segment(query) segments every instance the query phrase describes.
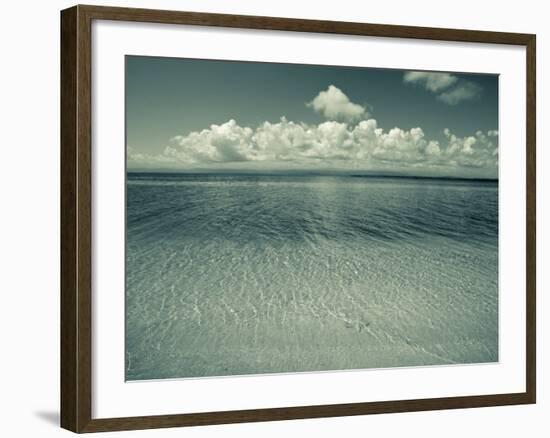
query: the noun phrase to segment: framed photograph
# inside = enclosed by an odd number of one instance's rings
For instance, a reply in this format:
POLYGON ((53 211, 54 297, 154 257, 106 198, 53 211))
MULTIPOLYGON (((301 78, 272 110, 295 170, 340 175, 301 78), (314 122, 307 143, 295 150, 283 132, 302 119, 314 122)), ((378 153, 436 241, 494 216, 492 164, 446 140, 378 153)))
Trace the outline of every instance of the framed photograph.
POLYGON ((76 433, 535 403, 535 35, 511 33, 89 6, 76 6, 61 12, 61 426, 76 433))

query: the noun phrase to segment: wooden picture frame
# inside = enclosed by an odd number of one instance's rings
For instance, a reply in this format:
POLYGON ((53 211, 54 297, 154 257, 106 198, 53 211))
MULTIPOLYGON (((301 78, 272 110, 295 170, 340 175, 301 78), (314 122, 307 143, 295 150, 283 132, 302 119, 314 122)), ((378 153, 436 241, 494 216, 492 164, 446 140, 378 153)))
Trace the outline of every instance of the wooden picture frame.
POLYGON ((536 254, 535 245, 536 191, 535 138, 536 84, 535 71, 536 35, 527 34, 447 29, 266 17, 89 6, 80 5, 61 11, 61 427, 76 432, 91 432, 312 418, 523 404, 536 403, 536 302, 535 279, 536 254), (526 217, 527 222, 526 249, 526 392, 517 393, 324 405, 167 415, 157 415, 121 418, 92 418, 92 231, 92 158, 91 154, 92 116, 91 72, 92 68, 92 20, 106 20, 287 31, 413 39, 517 45, 526 47, 526 121, 527 168, 526 217))

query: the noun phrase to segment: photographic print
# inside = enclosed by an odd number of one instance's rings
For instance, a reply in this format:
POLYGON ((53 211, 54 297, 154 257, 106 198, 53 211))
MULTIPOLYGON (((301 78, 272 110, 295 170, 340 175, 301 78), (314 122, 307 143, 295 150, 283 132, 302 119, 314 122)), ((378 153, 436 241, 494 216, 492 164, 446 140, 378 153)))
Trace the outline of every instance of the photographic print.
POLYGON ((419 71, 359 67, 126 56, 125 90, 126 106, 126 381, 139 380, 489 363, 499 361, 498 239, 499 235, 498 162, 498 75, 475 73, 419 71))

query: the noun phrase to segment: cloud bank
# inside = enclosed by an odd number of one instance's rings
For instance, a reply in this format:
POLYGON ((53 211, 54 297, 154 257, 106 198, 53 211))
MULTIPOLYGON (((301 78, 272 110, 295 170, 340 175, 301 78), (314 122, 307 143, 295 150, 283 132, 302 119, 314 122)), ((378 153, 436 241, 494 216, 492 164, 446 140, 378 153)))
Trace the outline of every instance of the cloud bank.
POLYGON ((279 168, 321 169, 325 168, 342 169, 413 169, 436 170, 440 173, 455 174, 457 169, 481 169, 495 175, 498 164, 498 132, 493 130, 485 132, 479 131, 468 137, 458 137, 448 129, 444 130, 443 142, 427 139, 421 127, 406 130, 396 127, 387 131, 379 127, 375 118, 364 118, 355 124, 337 120, 342 118, 353 119, 367 114, 365 108, 352 103, 342 91, 332 85, 312 100, 310 107, 331 119, 318 124, 309 124, 288 120, 283 116, 276 124, 266 121, 254 128, 240 125, 233 119, 219 125, 213 124, 206 129, 172 137, 163 152, 158 155, 141 154, 129 147, 127 156, 129 168, 150 167, 163 167, 183 169, 236 167, 243 166, 256 169, 279 168))
POLYGON ((424 72, 414 71, 409 71, 404 74, 403 79, 404 83, 421 85, 427 90, 437 95, 437 99, 449 105, 456 105, 463 101, 475 99, 481 95, 482 89, 480 86, 473 82, 458 78, 457 76, 447 73, 424 72))

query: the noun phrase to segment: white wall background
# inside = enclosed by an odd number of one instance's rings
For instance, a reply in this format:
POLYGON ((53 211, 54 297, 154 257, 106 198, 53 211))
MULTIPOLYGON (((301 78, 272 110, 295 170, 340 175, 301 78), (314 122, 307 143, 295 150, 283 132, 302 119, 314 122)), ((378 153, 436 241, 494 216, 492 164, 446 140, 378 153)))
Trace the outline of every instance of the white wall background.
MULTIPOLYGON (((62 0, 4 2, 1 15, 0 120, 0 267, 0 352, 0 432, 3 437, 50 437, 71 435, 58 427, 59 373, 59 75, 59 10, 74 5, 69 1, 62 0)), ((521 436, 540 437, 547 436, 547 414, 550 410, 550 387, 543 368, 550 363, 549 350, 541 348, 550 328, 544 317, 546 310, 544 291, 550 287, 550 276, 546 273, 550 231, 543 223, 550 223, 550 209, 547 205, 549 177, 542 172, 550 162, 550 154, 543 147, 550 132, 543 122, 548 119, 547 106, 550 92, 545 80, 550 74, 547 56, 550 34, 544 2, 533 0, 514 2, 463 0, 459 2, 388 0, 373 2, 346 0, 327 2, 288 0, 265 2, 246 0, 225 1, 221 0, 112 0, 92 3, 112 5, 337 20, 537 33, 538 117, 538 267, 539 399, 538 405, 294 421, 103 434, 107 436, 169 437, 174 436, 200 437, 361 436, 453 437, 480 436, 513 437, 521 436)))

